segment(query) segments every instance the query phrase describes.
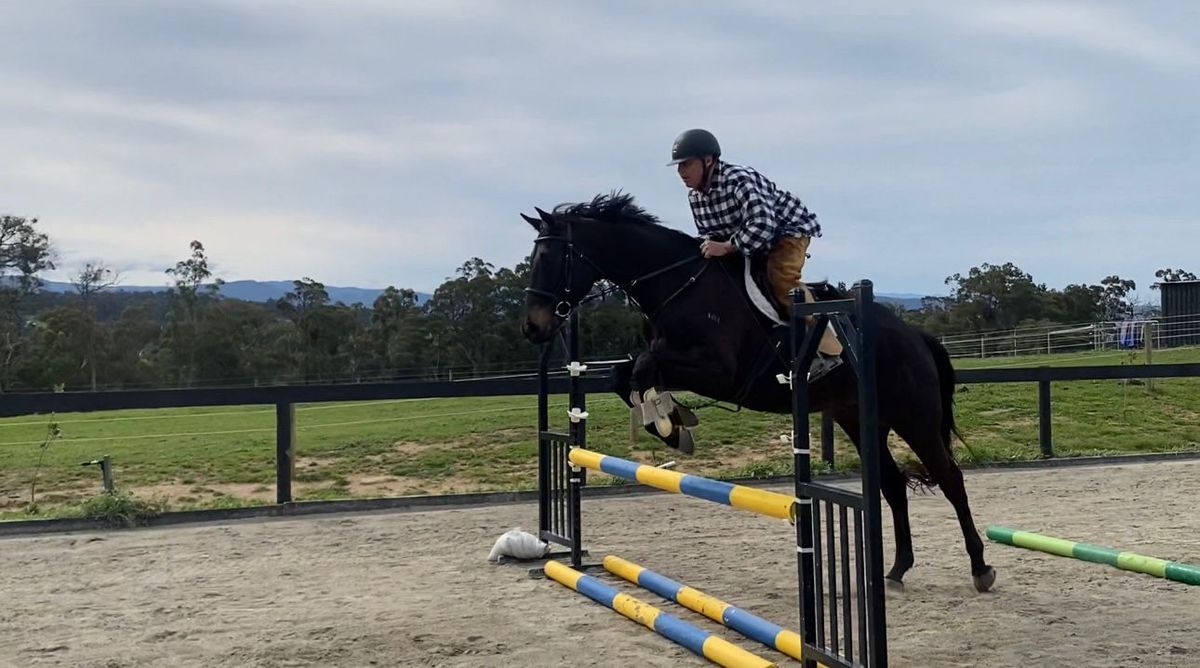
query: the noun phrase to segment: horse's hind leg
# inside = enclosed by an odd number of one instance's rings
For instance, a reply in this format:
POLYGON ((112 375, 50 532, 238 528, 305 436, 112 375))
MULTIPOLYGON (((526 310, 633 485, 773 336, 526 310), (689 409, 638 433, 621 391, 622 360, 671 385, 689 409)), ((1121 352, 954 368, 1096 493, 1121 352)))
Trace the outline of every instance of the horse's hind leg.
MULTIPOLYGON (((914 557, 909 517, 906 479, 899 469, 890 451, 886 446, 890 426, 880 424, 879 431, 880 457, 880 475, 881 491, 892 512, 895 531, 896 553, 893 564, 885 578, 897 584, 902 584, 904 574, 914 565, 914 557)), ((860 443, 859 415, 855 406, 851 410, 839 411, 835 414, 835 420, 847 434, 857 449, 861 452, 860 443)))
POLYGON ((983 543, 977 531, 969 505, 962 472, 951 455, 948 444, 944 442, 934 423, 922 418, 895 425, 896 433, 907 442, 953 507, 958 518, 971 564, 971 570, 975 588, 980 592, 988 591, 996 579, 995 570, 985 562, 983 543))

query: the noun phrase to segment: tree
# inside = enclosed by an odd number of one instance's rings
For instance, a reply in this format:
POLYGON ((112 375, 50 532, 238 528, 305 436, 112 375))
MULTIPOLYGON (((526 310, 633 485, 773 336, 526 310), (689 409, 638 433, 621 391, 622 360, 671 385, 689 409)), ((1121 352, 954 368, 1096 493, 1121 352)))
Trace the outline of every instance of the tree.
POLYGON ((1050 294, 1051 308, 1050 319, 1064 324, 1071 323, 1093 322, 1101 317, 1100 313, 1103 290, 1102 286, 1074 284, 1069 284, 1061 292, 1055 291, 1050 294))
POLYGON ((87 361, 89 338, 95 322, 85 310, 71 306, 64 306, 41 313, 34 327, 31 354, 32 364, 23 365, 21 372, 22 380, 34 387, 77 387, 87 385, 87 361))
POLYGON ((1098 305, 1098 315, 1104 320, 1120 320, 1130 317, 1133 312, 1133 304, 1128 301, 1127 297, 1130 292, 1136 289, 1135 281, 1121 278, 1115 275, 1110 275, 1101 281, 1101 290, 1098 305))
POLYGON ((409 369, 427 364, 430 360, 424 359, 425 336, 428 332, 421 308, 417 305, 417 295, 412 289, 398 289, 390 285, 372 304, 367 332, 372 358, 371 362, 379 370, 392 370, 409 369))
POLYGON ((218 279, 205 286, 205 282, 213 276, 202 243, 194 240, 190 243, 191 257, 164 271, 174 278, 174 286, 168 290, 170 305, 163 343, 164 350, 169 354, 176 377, 186 385, 191 385, 197 378, 196 348, 198 343, 199 323, 205 306, 216 300, 223 280, 218 279))
POLYGON ((289 349, 295 337, 293 325, 279 315, 277 311, 262 304, 233 300, 221 300, 211 305, 199 326, 200 335, 197 348, 198 374, 200 378, 225 384, 238 384, 248 381, 255 385, 290 378, 293 367, 289 349))
POLYGON ((297 348, 295 355, 300 360, 301 375, 305 381, 336 378, 342 372, 353 372, 351 364, 353 360, 352 344, 357 323, 354 310, 341 304, 334 306, 329 305, 329 295, 323 284, 310 278, 293 282, 294 290, 284 296, 277 306, 295 325, 297 348))
POLYGON ((99 325, 94 302, 95 295, 117 284, 120 279, 119 275, 101 263, 88 263, 72 281, 81 301, 83 310, 88 320, 86 337, 87 343, 84 364, 89 370, 91 391, 97 391, 97 368, 96 341, 102 334, 99 325))
POLYGON ((55 268, 51 255, 51 249, 48 236, 37 231, 35 227, 38 222, 36 218, 28 219, 21 217, 2 215, 0 219, 0 276, 4 277, 4 287, 11 287, 11 278, 14 272, 20 289, 27 293, 37 286, 38 280, 36 274, 42 270, 55 268))
POLYGON ((1035 284, 1031 276, 1010 262, 997 266, 985 264, 970 269, 966 276, 957 273, 947 278, 945 283, 953 287, 952 295, 959 320, 975 331, 990 329, 1011 329, 1024 320, 1037 318, 1044 312, 1047 291, 1044 285, 1035 284))
MULTIPOLYGON (((452 363, 466 365, 474 375, 481 373, 489 364, 506 358, 513 359, 517 350, 514 343, 519 335, 520 298, 512 294, 521 281, 512 270, 495 271, 495 267, 479 258, 473 258, 457 269, 458 277, 446 281, 435 291, 426 308, 431 327, 431 335, 440 354, 445 353, 452 363)), ((527 360, 532 354, 532 347, 526 343, 523 348, 527 360)))
POLYGON ((37 272, 55 268, 51 255, 51 247, 48 236, 36 230, 38 219, 4 215, 0 219, 0 357, 0 391, 8 389, 14 369, 19 362, 19 356, 26 347, 27 325, 21 311, 22 302, 38 285, 37 272))
MULTIPOLYGON (((163 334, 159 312, 155 302, 143 299, 129 303, 111 325, 110 334, 110 350, 106 362, 108 383, 123 386, 143 387, 161 380, 161 367, 156 363, 159 357, 158 353, 163 334)), ((137 299, 132 294, 130 299, 137 299)))
MULTIPOLYGON (((1154 276, 1162 282, 1168 282, 1191 281, 1198 280, 1196 275, 1192 272, 1181 269, 1164 268, 1156 271, 1154 276)), ((1151 286, 1154 290, 1158 290, 1158 283, 1151 286)))

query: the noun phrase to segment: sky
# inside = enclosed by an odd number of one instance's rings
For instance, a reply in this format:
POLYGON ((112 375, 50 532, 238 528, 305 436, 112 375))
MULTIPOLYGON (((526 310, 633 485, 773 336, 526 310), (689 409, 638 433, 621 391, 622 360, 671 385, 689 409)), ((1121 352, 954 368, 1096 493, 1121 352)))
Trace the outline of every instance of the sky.
POLYGON ((86 2, 0 0, 0 214, 36 217, 56 248, 59 281, 98 260, 120 272, 123 284, 166 284, 165 269, 188 256, 192 239, 203 242, 217 276, 227 280, 312 278, 330 285, 432 291, 472 256, 510 268, 531 252, 533 233, 518 215, 620 188, 670 226, 694 232, 684 187, 666 163, 674 136, 688 127, 705 127, 718 136, 728 161, 753 167, 802 199, 823 225, 804 276, 847 281, 870 278, 883 293, 946 294, 945 277, 984 263, 1013 262, 1049 287, 1098 282, 1110 273, 1134 279, 1145 300, 1158 267, 1200 270, 1200 4, 1192 2, 893 2, 594 2, 429 0, 86 2))

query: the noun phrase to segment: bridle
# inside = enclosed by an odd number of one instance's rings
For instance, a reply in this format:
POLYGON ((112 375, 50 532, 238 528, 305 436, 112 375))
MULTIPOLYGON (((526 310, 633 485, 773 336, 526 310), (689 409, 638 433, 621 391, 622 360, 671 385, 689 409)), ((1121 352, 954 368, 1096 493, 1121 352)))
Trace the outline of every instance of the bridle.
POLYGON ((526 293, 536 295, 555 303, 554 314, 558 319, 566 320, 575 308, 594 300, 599 299, 620 290, 651 320, 670 302, 694 283, 701 276, 711 263, 705 261, 701 268, 668 297, 651 313, 646 312, 631 293, 632 289, 642 282, 688 264, 705 259, 700 255, 690 256, 638 277, 624 284, 608 279, 610 286, 591 294, 574 299, 571 293, 575 257, 591 266, 602 277, 607 277, 608 273, 581 251, 576 248, 573 239, 573 227, 570 220, 564 222, 566 229, 566 235, 543 234, 537 237, 535 243, 559 242, 566 244, 566 250, 563 254, 563 268, 564 286, 561 295, 533 287, 524 288, 526 293))

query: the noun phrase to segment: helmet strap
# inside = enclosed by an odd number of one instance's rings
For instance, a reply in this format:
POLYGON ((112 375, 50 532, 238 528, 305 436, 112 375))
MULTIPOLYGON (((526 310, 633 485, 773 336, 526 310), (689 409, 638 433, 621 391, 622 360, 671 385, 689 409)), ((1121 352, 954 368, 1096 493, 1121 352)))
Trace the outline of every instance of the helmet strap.
MULTIPOLYGON (((704 166, 704 171, 700 186, 700 191, 706 191, 710 184, 718 159, 714 156, 711 163, 704 166)), ((702 166, 704 163, 704 159, 702 156, 702 166)))

